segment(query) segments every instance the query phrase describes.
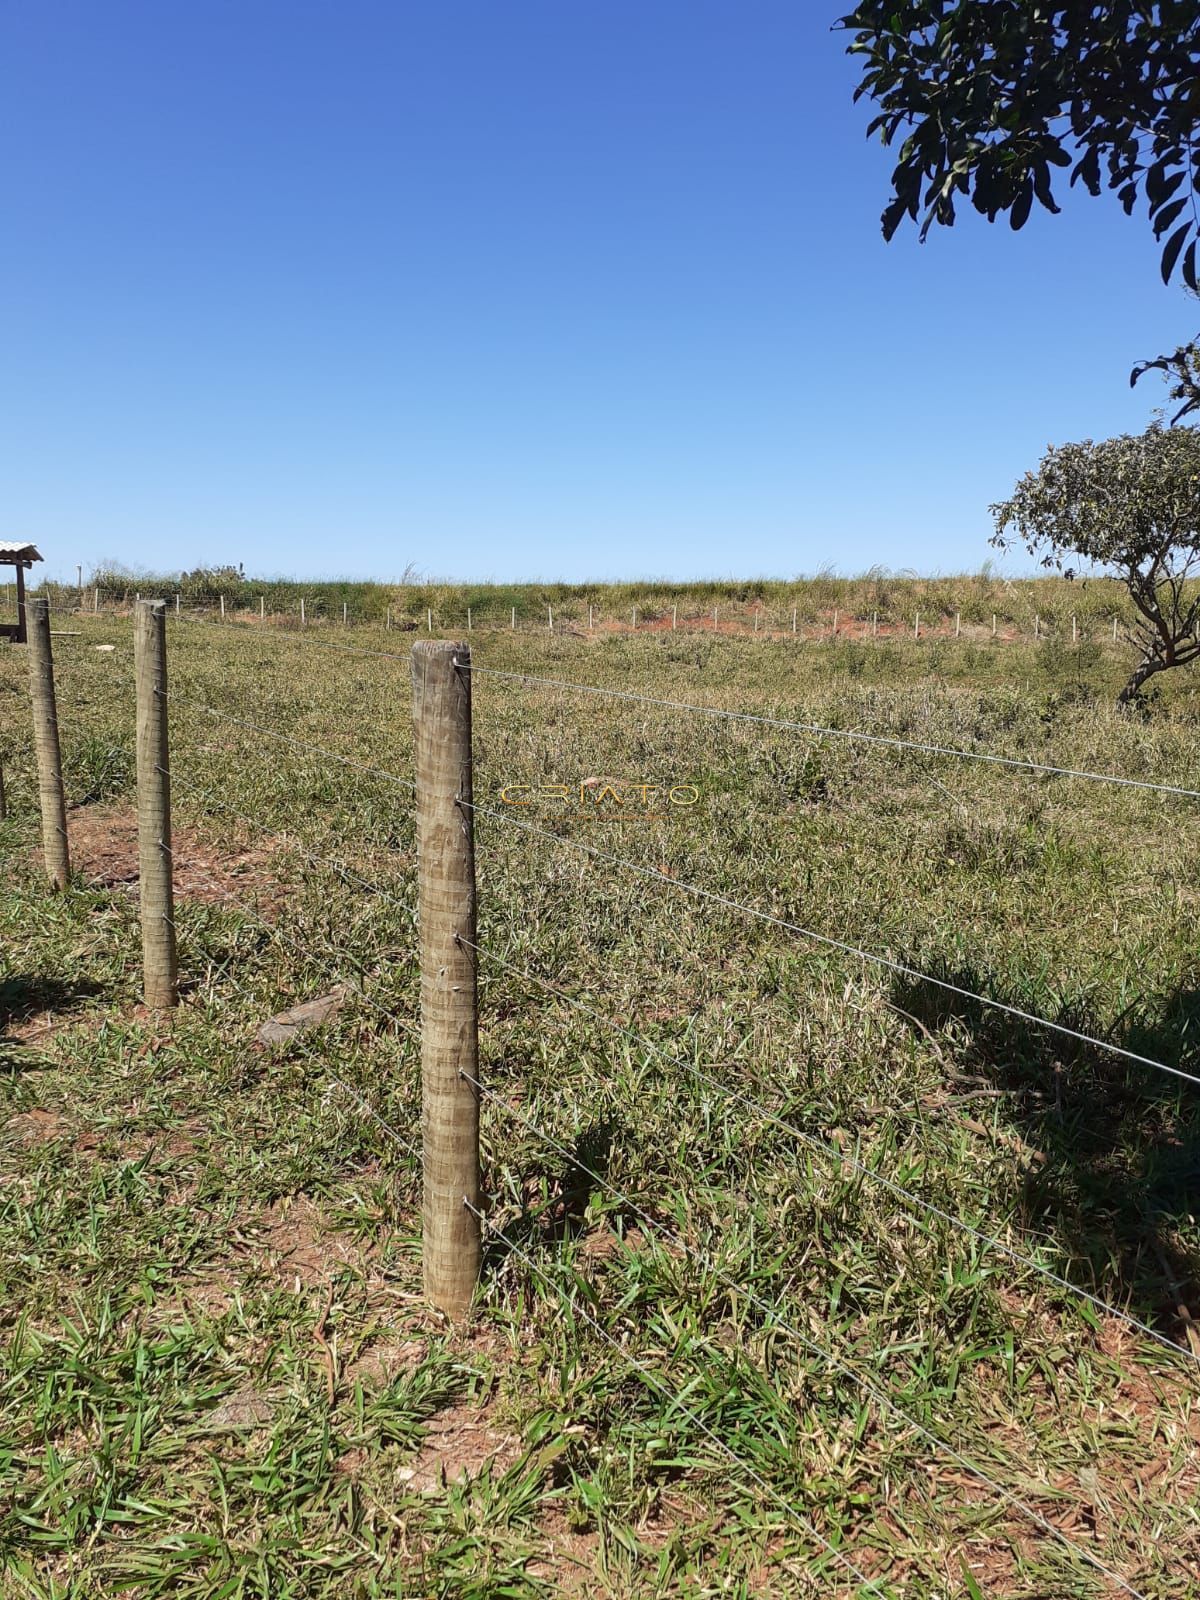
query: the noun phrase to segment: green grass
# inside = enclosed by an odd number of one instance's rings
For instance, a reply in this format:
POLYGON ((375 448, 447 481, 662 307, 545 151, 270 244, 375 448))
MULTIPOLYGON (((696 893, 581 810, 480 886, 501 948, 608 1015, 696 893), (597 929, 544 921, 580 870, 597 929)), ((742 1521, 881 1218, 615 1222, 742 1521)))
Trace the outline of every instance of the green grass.
MULTIPOLYGON (((958 624, 969 639, 990 640, 994 617, 999 638, 1016 633, 1046 637, 1072 641, 1073 618, 1079 633, 1100 643, 1111 642, 1114 617, 1123 633, 1135 618, 1124 587, 1114 579, 1068 580, 1058 575, 1007 580, 985 566, 979 573, 919 577, 876 570, 856 577, 827 573, 787 580, 769 578, 678 582, 461 584, 412 575, 391 583, 334 579, 315 581, 240 576, 235 570, 160 574, 97 570, 84 579, 84 608, 127 610, 137 594, 164 596, 192 615, 214 615, 225 597, 227 619, 257 617, 261 606, 273 620, 298 622, 302 598, 310 624, 341 625, 344 609, 351 625, 383 623, 389 610, 397 628, 425 628, 430 610, 439 630, 465 628, 469 609, 475 629, 511 628, 529 632, 546 629, 552 617, 556 630, 586 627, 590 618, 604 630, 638 627, 709 628, 715 607, 720 631, 790 632, 795 618, 797 629, 813 633, 837 628, 852 635, 871 628, 875 617, 882 633, 911 633, 919 616, 923 633, 952 633, 958 624)), ((43 584, 39 590, 64 610, 78 605, 79 590, 68 584, 43 584)))
MULTIPOLYGON (((1154 1600, 1192 1595, 1199 1565, 1197 1368, 871 1179, 875 1173, 1178 1339, 1200 1304, 1197 1096, 1180 1083, 901 978, 580 850, 592 846, 1185 1069, 1199 1070, 1196 929, 1200 818, 1193 801, 834 741, 479 675, 475 689, 487 1261, 475 1318, 452 1330, 421 1305, 414 845, 409 791, 302 745, 406 777, 412 771, 407 662, 334 649, 337 635, 182 625, 171 630, 172 733, 184 1003, 166 1020, 139 1009, 136 904, 127 886, 91 884, 87 865, 129 825, 132 730, 128 621, 104 616, 55 643, 78 881, 65 897, 42 892, 22 652, 0 654, 5 782, 0 1153, 0 1556, 7 1595, 84 1599, 121 1593, 201 1597, 850 1595, 860 1591, 830 1544, 893 1596, 1086 1597, 1114 1592, 1100 1573, 973 1477, 962 1456, 1154 1600), (699 805, 603 821, 547 801, 514 814, 545 833, 514 828, 498 796, 505 783, 577 783, 589 776, 697 784, 699 805), (334 1021, 291 1046, 257 1046, 259 1022, 342 981, 351 991, 334 1021)), ((476 663, 1200 787, 1196 680, 1178 674, 1148 719, 1115 714, 1120 651, 952 639, 796 644, 782 637, 506 635, 477 638, 476 663)), ((351 644, 404 653, 395 632, 359 627, 351 644)))

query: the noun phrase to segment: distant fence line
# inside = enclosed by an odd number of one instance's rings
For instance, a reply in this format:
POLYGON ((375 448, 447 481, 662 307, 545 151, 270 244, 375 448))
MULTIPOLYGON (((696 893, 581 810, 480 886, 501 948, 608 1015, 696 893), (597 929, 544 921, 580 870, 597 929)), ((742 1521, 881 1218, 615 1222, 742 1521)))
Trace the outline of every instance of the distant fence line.
MULTIPOLYGON (((498 631, 568 635, 682 632, 823 640, 963 639, 972 644, 1025 640, 1080 644, 1127 644, 1131 620, 1125 612, 1032 612, 1021 616, 974 606, 949 612, 944 607, 904 612, 891 607, 865 608, 818 607, 805 613, 798 604, 784 607, 727 600, 707 606, 653 603, 614 608, 577 600, 545 604, 539 613, 529 603, 440 606, 387 605, 367 611, 323 594, 289 596, 286 606, 264 592, 250 599, 214 591, 197 597, 178 589, 167 597, 168 617, 281 627, 368 627, 433 637, 453 632, 498 631)), ((80 590, 69 585, 45 586, 42 594, 54 593, 54 609, 78 615, 130 614, 144 596, 135 588, 95 585, 80 590)))

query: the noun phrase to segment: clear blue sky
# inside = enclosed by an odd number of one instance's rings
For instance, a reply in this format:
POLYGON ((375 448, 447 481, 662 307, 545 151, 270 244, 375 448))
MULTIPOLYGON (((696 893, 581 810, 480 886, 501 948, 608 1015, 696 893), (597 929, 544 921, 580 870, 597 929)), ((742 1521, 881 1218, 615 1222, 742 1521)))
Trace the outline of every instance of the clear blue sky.
POLYGON ((790 575, 823 567, 963 570, 987 558, 987 508, 1052 441, 1142 427, 1165 393, 1153 377, 1129 392, 1128 367, 1192 334, 1197 306, 1161 283, 1147 223, 1084 195, 1015 234, 969 215, 921 248, 912 234, 884 246, 877 219, 887 194, 888 153, 863 138, 868 109, 850 103, 855 71, 830 27, 840 0, 424 0, 202 0, 10 0, 0 8, 2 355, 0 359, 0 535, 34 538, 59 576, 108 557, 159 570, 239 559, 255 574, 397 576, 410 562, 429 575, 468 578, 790 575))

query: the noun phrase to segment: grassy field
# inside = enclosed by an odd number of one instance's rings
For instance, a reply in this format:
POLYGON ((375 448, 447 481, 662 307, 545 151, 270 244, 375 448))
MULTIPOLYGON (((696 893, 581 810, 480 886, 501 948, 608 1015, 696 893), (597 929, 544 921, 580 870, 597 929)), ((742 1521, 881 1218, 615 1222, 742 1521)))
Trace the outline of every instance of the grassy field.
MULTIPOLYGON (((541 631, 552 621, 559 631, 587 626, 589 615, 601 630, 665 627, 675 619, 684 630, 787 632, 826 633, 834 627, 851 638, 877 627, 882 634, 911 634, 918 620, 924 633, 946 633, 960 627, 969 635, 989 639, 994 620, 999 637, 1043 635, 1070 640, 1074 631, 1099 642, 1111 640, 1113 620, 1123 632, 1134 619, 1126 591, 1118 581, 1100 578, 1068 580, 1060 575, 1008 580, 987 567, 977 573, 923 577, 874 571, 856 577, 827 573, 790 580, 761 579, 690 582, 455 584, 412 576, 395 583, 332 580, 320 582, 244 577, 231 569, 157 575, 100 570, 84 577, 84 608, 126 612, 138 594, 165 596, 193 616, 216 613, 224 597, 228 616, 254 617, 262 610, 276 622, 298 622, 303 599, 308 621, 341 623, 344 611, 351 624, 382 623, 390 612, 396 627, 426 628, 429 613, 440 631, 465 629, 469 609, 475 627, 541 631)), ((78 606, 81 591, 68 584, 42 585, 57 608, 78 606)))
MULTIPOLYGON (((488 1252, 476 1315, 465 1329, 447 1328, 420 1303, 414 828, 411 762, 408 665, 397 633, 360 626, 345 649, 337 634, 182 623, 170 629, 178 909, 185 1001, 167 1020, 139 1009, 129 623, 103 615, 55 642, 77 887, 57 898, 41 891, 24 652, 0 649, 0 747, 9 798, 0 917, 0 1322, 0 1556, 6 1596, 85 1600, 117 1594, 279 1600, 337 1597, 673 1596, 1192 1597, 1200 1580, 1200 1290, 1200 1098, 1185 1084, 689 893, 690 884, 1166 1063, 1200 1072, 1199 802, 638 705, 480 672, 474 683, 488 1252), (504 806, 504 785, 577 784, 588 778, 697 786, 696 806, 504 806), (285 1045, 256 1042, 266 1018, 337 988, 342 1005, 322 1028, 285 1045), (1041 1267, 1126 1311, 1183 1348, 1172 1351, 1035 1270, 1041 1267)), ((496 633, 475 640, 475 664, 1200 788, 1200 696, 1182 673, 1143 720, 1111 709, 1125 658, 1095 644, 883 639, 798 645, 785 637, 496 633)))

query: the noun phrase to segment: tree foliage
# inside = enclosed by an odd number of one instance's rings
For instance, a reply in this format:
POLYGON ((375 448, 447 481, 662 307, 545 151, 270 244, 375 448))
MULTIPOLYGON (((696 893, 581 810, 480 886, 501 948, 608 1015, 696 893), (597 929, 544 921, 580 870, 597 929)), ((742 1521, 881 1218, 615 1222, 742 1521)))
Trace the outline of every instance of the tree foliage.
POLYGON ((953 225, 957 200, 965 198, 991 221, 1006 213, 1014 230, 1024 225, 1035 201, 1055 212, 1053 169, 1070 169, 1070 183, 1082 182, 1091 194, 1114 190, 1128 215, 1143 196, 1156 239, 1162 242, 1161 275, 1168 282, 1178 262, 1185 284, 1197 287, 1197 192, 1200 188, 1200 150, 1193 141, 1200 110, 1200 0, 1116 0, 1104 5, 1082 0, 1056 5, 1024 0, 864 0, 835 24, 853 35, 848 52, 863 58, 864 70, 854 98, 870 97, 879 109, 868 129, 890 147, 901 140, 892 178, 893 196, 882 214, 883 235, 890 239, 906 217, 919 222, 922 239, 934 224, 953 225))
POLYGON ((1133 635, 1141 650, 1141 661, 1120 693, 1122 704, 1136 699, 1150 676, 1200 657, 1200 525, 1200 433, 1191 428, 1165 427, 1157 422, 1140 435, 1124 435, 1097 443, 1090 440, 1049 448, 1036 471, 1026 473, 1009 499, 990 507, 996 524, 992 542, 1004 548, 1019 540, 1046 566, 1062 570, 1068 558, 1084 561, 1122 577, 1140 617, 1133 635))

